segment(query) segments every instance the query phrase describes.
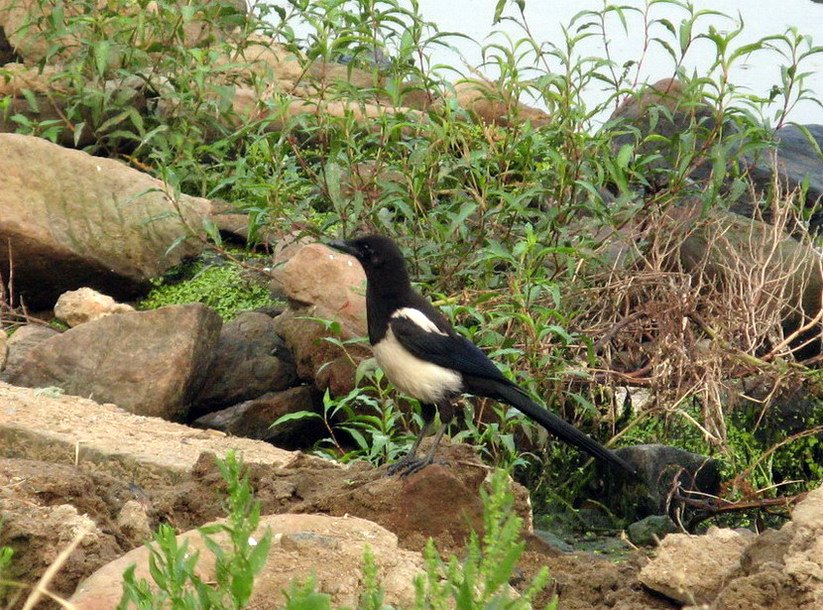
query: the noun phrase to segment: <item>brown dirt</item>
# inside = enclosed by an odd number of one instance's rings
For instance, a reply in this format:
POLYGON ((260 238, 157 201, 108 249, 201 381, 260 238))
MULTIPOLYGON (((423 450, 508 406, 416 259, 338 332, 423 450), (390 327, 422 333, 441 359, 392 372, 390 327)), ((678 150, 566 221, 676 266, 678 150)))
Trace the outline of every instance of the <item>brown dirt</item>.
MULTIPOLYGON (((75 506, 78 520, 86 513, 97 525, 92 543, 82 545, 59 572, 50 589, 62 597, 69 597, 81 580, 102 565, 142 543, 118 516, 129 499, 141 503, 152 529, 164 521, 183 531, 225 515, 222 507, 223 483, 211 455, 204 453, 191 475, 179 483, 159 482, 155 488, 141 488, 131 482, 80 467, 16 459, 0 459, 0 506, 6 519, 0 531, 0 543, 15 548, 14 571, 8 576, 27 585, 35 582, 71 537, 72 528, 56 536, 54 522, 36 515, 31 511, 61 511, 55 517, 65 520, 66 504, 75 506)), ((409 478, 386 477, 384 471, 359 464, 343 470, 307 457, 286 468, 250 466, 250 479, 265 514, 291 512, 357 516, 373 520, 397 534, 401 547, 419 551, 431 535, 442 552, 460 552, 470 527, 480 525, 481 508, 477 492, 488 472, 477 464, 469 447, 450 446, 446 455, 453 467, 433 466, 409 478)), ((634 608, 675 608, 644 590, 636 580, 639 559, 616 565, 590 555, 563 555, 533 537, 520 566, 524 585, 544 564, 550 568, 563 609, 634 608)), ((19 607, 28 592, 24 592, 13 607, 19 607)), ((523 496, 518 503, 521 510, 527 510, 523 496)), ((0 594, 0 608, 7 601, 0 594)), ((549 591, 541 601, 548 601, 549 591)))

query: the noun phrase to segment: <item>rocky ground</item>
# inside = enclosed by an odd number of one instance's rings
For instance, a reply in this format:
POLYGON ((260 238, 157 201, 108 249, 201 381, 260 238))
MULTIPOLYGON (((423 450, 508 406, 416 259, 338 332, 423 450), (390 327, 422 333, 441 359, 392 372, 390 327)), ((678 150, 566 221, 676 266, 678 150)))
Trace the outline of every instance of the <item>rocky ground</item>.
MULTIPOLYGON (((359 576, 342 583, 334 576, 360 574, 351 558, 360 556, 364 542, 382 541, 376 555, 390 602, 407 603, 409 575, 420 568, 420 551, 431 536, 443 552, 462 553, 468 530, 481 524, 480 488, 489 473, 467 446, 450 446, 444 455, 452 467, 434 466, 403 480, 366 465, 341 466, 275 447, 306 446, 314 431, 299 424, 272 431, 268 425, 283 413, 318 409, 319 398, 326 389, 338 397, 353 388, 355 364, 370 354, 362 345, 352 344, 346 353, 326 339, 330 332, 316 317, 338 322, 342 340, 365 335, 361 269, 318 243, 282 243, 275 252, 272 290, 284 298, 285 310, 245 312, 225 324, 214 310, 198 303, 138 312, 91 290, 64 293, 53 313, 70 328, 61 332, 32 320, 9 337, 0 383, 0 506, 4 519, 0 541, 16 550, 10 578, 31 587, 74 540, 79 542, 48 588, 82 608, 110 608, 117 604, 119 575, 127 563, 145 561, 143 546, 159 523, 167 523, 196 540, 193 528, 223 517, 223 484, 213 459, 234 448, 244 457, 267 524, 282 534, 270 557, 276 578, 262 580, 255 595, 277 608, 284 582, 333 566, 320 583, 337 604, 351 604, 359 576), (320 553, 315 544, 340 550, 340 555, 320 553)), ((705 537, 671 533, 656 550, 638 550, 616 563, 590 554, 562 553, 527 531, 528 549, 519 568, 523 584, 544 565, 550 567, 554 584, 541 601, 558 592, 562 608, 677 608, 689 605, 716 608, 816 608, 821 602, 821 491, 796 508, 794 521, 779 531, 759 535, 719 529, 705 537)), ((697 457, 693 472, 708 472, 702 458, 664 447, 645 476, 649 481, 669 467, 697 457)), ((519 510, 530 529, 531 515, 526 492, 520 488, 519 510)), ((624 448, 640 461, 649 448, 640 446, 624 448)), ((46 144, 52 167, 63 149, 46 144)), ((0 135, 0 145, 23 146, 25 142, 0 135)), ((31 199, 21 173, 19 201, 31 199)), ((20 607, 29 591, 25 589, 11 607, 20 607)), ((32 137, 30 150, 39 151, 44 145, 32 137)), ((60 219, 53 208, 44 217, 60 219)), ((130 232, 136 226, 120 218, 130 232)))
MULTIPOLYGON (((284 413, 316 409, 324 390, 340 397, 353 387, 355 365, 370 354, 362 345, 350 344, 346 353, 327 339, 331 331, 315 319, 336 320, 342 341, 364 335, 363 274, 356 264, 316 243, 281 243, 275 252, 272 290, 287 303, 283 310, 244 312, 226 324, 211 308, 196 303, 139 312, 87 289, 62 294, 53 313, 70 328, 61 332, 31 319, 10 336, 0 383, 0 503, 4 519, 1 541, 16 550, 10 578, 30 587, 74 540, 79 542, 48 587, 80 608, 111 608, 118 597, 117 578, 126 563, 141 560, 141 547, 157 524, 169 523, 182 533, 224 516, 220 500, 224 488, 213 459, 235 448, 250 466, 251 479, 268 524, 283 534, 270 559, 282 579, 261 582, 256 594, 276 608, 285 582, 332 565, 334 569, 321 584, 338 604, 350 604, 358 579, 341 585, 333 574, 357 573, 350 558, 359 556, 365 539, 385 541, 377 555, 390 600, 405 604, 410 573, 420 568, 420 551, 431 536, 442 551, 460 554, 469 528, 480 524, 479 490, 489 473, 467 446, 451 446, 445 455, 452 467, 432 466, 407 479, 392 478, 366 465, 340 466, 275 447, 306 446, 315 430, 295 424, 273 432, 268 425, 284 413), (323 555, 307 539, 341 549, 342 555, 323 555)), ((815 493, 796 509, 794 521, 779 531, 756 535, 722 530, 702 537, 671 533, 655 551, 639 550, 617 563, 588 554, 561 553, 527 531, 528 550, 519 568, 523 584, 542 566, 550 567, 556 592, 563 608, 672 608, 703 604, 713 608, 819 608, 823 576, 819 559, 821 492, 815 493)), ((25 167, 60 167, 61 148, 29 137, 0 135, 0 146, 16 152, 19 192, 7 200, 8 207, 35 197, 58 201, 58 195, 28 190, 25 167)), ((670 465, 685 465, 684 458, 700 458, 691 471, 707 472, 702 458, 664 447, 645 477, 651 481, 670 465)), ((124 232, 143 228, 117 211, 125 202, 109 201, 113 208, 99 213, 118 218, 124 232)), ((94 248, 93 234, 82 250, 88 255, 117 257, 117 247, 94 248)), ((43 222, 67 222, 72 218, 54 207, 43 210, 43 222)), ((96 190, 110 188, 110 174, 97 176, 99 189, 84 189, 94 210, 96 190)), ((520 489, 519 510, 529 525, 532 521, 525 491, 520 489)), ((66 244, 37 248, 59 258, 66 244)), ((45 264, 28 272, 47 274, 60 268, 45 264)), ((623 448, 640 459, 648 447, 623 448)), ((40 285, 55 289, 45 274, 28 292, 40 285)), ((650 508, 667 499, 660 489, 650 508)), ((113 270, 118 264, 109 257, 104 266, 113 270)), ((21 606, 28 589, 11 606, 21 606)), ((91 259, 89 273, 102 266, 91 259)), ((77 162, 66 157, 66 171, 77 162)), ((152 259, 151 247, 139 256, 152 259)))
MULTIPOLYGON (((338 603, 350 602, 356 583, 344 586, 335 577, 343 560, 356 572, 355 558, 366 540, 374 546, 390 600, 408 601, 408 575, 420 569, 420 551, 430 535, 442 551, 460 553, 470 526, 479 526, 481 513, 478 491, 488 474, 468 446, 449 445, 445 456, 451 467, 434 465, 409 478, 386 477, 385 471, 362 464, 345 467, 259 442, 131 414, 112 405, 1 384, 0 389, 0 504, 4 518, 2 541, 16 549, 11 579, 33 584, 79 532, 85 532, 77 548, 51 582, 50 590, 66 598, 73 594, 78 608, 112 608, 120 593, 117 578, 124 567, 146 555, 140 548, 160 522, 168 522, 183 533, 225 515, 220 500, 225 489, 213 459, 234 448, 250 466, 250 477, 268 525, 281 535, 271 553, 280 579, 267 579, 256 594, 277 608, 284 582, 331 565, 335 568, 319 581, 338 603), (345 553, 334 560, 313 550, 316 543, 345 553)), ((778 531, 771 530, 759 536, 747 531, 713 529, 707 536, 669 535, 656 551, 636 551, 617 564, 590 554, 561 553, 527 532, 528 549, 519 568, 524 583, 542 566, 549 566, 562 608, 676 608, 691 604, 709 604, 713 608, 817 608, 823 600, 823 491, 818 490, 794 510, 794 520, 778 531)), ((524 490, 519 489, 517 509, 530 525, 530 506, 524 490)))
MULTIPOLYGON (((405 479, 387 477, 385 471, 362 464, 343 467, 295 452, 282 451, 264 443, 191 428, 157 419, 130 414, 116 407, 69 396, 50 397, 47 393, 1 384, 0 389, 0 474, 0 503, 4 517, 2 541, 16 549, 11 579, 32 584, 81 530, 88 532, 51 583, 51 591, 69 598, 84 578, 146 541, 152 528, 165 521, 184 532, 226 515, 220 501, 225 489, 213 458, 233 448, 250 464, 250 478, 265 515, 289 515, 295 522, 271 521, 279 531, 315 531, 320 525, 293 515, 356 517, 370 521, 373 529, 408 554, 413 566, 419 567, 419 553, 430 535, 442 551, 460 553, 470 526, 479 527, 481 514, 478 490, 488 474, 468 446, 450 445, 444 455, 452 467, 436 465, 405 479)), ((565 608, 669 608, 675 606, 642 587, 637 579, 642 553, 619 565, 591 556, 560 553, 529 534, 529 548, 520 567, 525 581, 543 565, 549 566, 565 608)), ((101 597, 99 576, 79 588, 77 607, 113 607, 86 605, 101 597)), ((312 553, 292 553, 288 561, 294 569, 279 563, 278 571, 295 577, 312 553)), ((524 490, 519 489, 518 509, 530 524, 530 507, 524 490)))

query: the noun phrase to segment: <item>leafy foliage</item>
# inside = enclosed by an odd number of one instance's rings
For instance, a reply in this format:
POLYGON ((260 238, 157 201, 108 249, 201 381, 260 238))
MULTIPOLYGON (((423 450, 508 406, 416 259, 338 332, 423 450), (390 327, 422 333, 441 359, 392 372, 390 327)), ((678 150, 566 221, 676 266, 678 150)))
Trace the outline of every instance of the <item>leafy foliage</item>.
MULTIPOLYGON (((743 24, 720 13, 674 0, 580 11, 564 28, 564 39, 540 44, 532 39, 521 1, 497 3, 494 20, 519 24, 523 38, 492 37, 482 48, 484 61, 500 73, 496 81, 478 84, 479 94, 500 112, 484 121, 459 101, 452 80, 476 75, 437 69, 430 52, 452 38, 421 18, 416 3, 399 0, 293 0, 278 6, 257 5, 248 17, 223 3, 137 2, 70 2, 43 0, 26 33, 44 30, 47 50, 41 67, 60 57, 51 100, 30 89, 21 94, 31 107, 53 100, 65 113, 39 122, 20 112, 11 116, 22 132, 71 141, 93 153, 117 155, 165 180, 174 191, 229 200, 249 215, 251 241, 264 233, 351 234, 370 229, 388 234, 404 245, 415 277, 460 330, 493 355, 509 375, 569 419, 605 442, 628 424, 611 397, 622 383, 646 384, 662 408, 647 415, 664 420, 694 402, 693 430, 677 438, 711 436, 711 446, 737 455, 759 442, 749 421, 725 425, 720 395, 736 392, 734 383, 757 372, 781 384, 787 377, 812 376, 789 348, 760 359, 766 343, 782 345, 785 334, 776 317, 757 332, 757 344, 742 343, 747 323, 718 316, 707 325, 694 321, 708 312, 737 311, 697 278, 666 265, 678 243, 665 214, 687 200, 703 213, 741 207, 768 215, 779 201, 789 202, 798 220, 779 235, 807 230, 814 212, 776 188, 753 197, 743 158, 772 151, 774 134, 800 100, 817 99, 806 85, 807 65, 823 51, 795 29, 740 45, 743 24), (738 90, 728 78, 731 68, 750 57, 782 63, 778 82, 765 94, 738 90), (294 62, 301 77, 272 92, 268 87, 273 74, 252 70, 249 59, 261 46, 294 62), (653 52, 670 57, 678 90, 640 90, 643 67, 653 52), (614 33, 639 25, 643 55, 624 65, 613 61, 609 45, 614 33), (703 74, 688 74, 685 61, 698 43, 712 46, 715 60, 703 74), (252 116, 237 112, 234 103, 241 88, 259 102, 252 116), (316 114, 288 111, 305 94, 322 107, 316 114), (708 340, 719 355, 707 365, 695 357, 695 348, 708 340), (547 111, 530 123, 520 98, 547 111), (582 52, 583 42, 600 40, 601 56, 582 52), (377 105, 386 110, 366 122, 359 112, 377 105), (205 37, 191 41, 189 30, 208 23, 205 37), (606 89, 599 103, 586 102, 587 91, 606 89), (662 4, 678 13, 678 19, 657 12, 662 4), (308 24, 308 34, 297 35, 297 19, 308 24), (334 103, 344 105, 345 112, 322 112, 334 103), (626 114, 627 98, 638 111, 626 114)), ((371 374, 359 393, 327 398, 323 415, 330 436, 321 450, 337 457, 389 460, 403 448, 416 418, 371 374)), ((525 475, 538 485, 557 489, 580 466, 580 456, 544 449, 538 430, 516 431, 503 409, 489 425, 484 404, 471 404, 469 433, 497 463, 521 466, 524 446, 538 458, 525 475)), ((204 269, 191 282, 153 293, 146 305, 195 300, 216 304, 224 316, 268 302, 262 291, 238 292, 240 272, 230 266, 204 269)), ((801 437, 769 456, 806 455, 813 437, 801 437)), ((650 422, 646 439, 671 428, 650 422)))
MULTIPOLYGON (((425 572, 415 580, 415 610, 432 610, 453 607, 462 610, 489 610, 502 608, 508 610, 530 610, 536 598, 549 582, 549 573, 545 566, 517 595, 509 585, 526 544, 520 540, 522 520, 514 514, 508 474, 498 469, 491 478, 488 492, 483 494, 484 518, 484 531, 482 536, 472 532, 465 559, 452 556, 444 561, 430 539, 424 552, 425 572)), ((330 596, 317 592, 315 580, 311 578, 302 583, 292 583, 288 592, 286 608, 293 610, 331 610, 330 596)), ((359 608, 363 610, 381 610, 391 608, 385 604, 383 592, 379 584, 374 558, 368 546, 364 552, 363 583, 359 608)), ((556 595, 546 606, 546 610, 555 610, 558 602, 556 595)))
MULTIPOLYGON (((215 582, 207 583, 197 575, 198 553, 191 552, 187 542, 179 543, 172 527, 163 524, 156 533, 149 560, 152 582, 136 578, 134 564, 124 573, 124 591, 118 608, 152 609, 157 608, 244 608, 249 601, 255 577, 264 567, 272 540, 270 531, 257 541, 253 535, 259 524, 260 504, 255 500, 241 461, 232 452, 217 463, 227 486, 227 522, 222 524, 199 529, 206 546, 215 557, 215 582), (229 541, 228 550, 214 539, 215 534, 224 534, 229 541)), ((534 598, 548 585, 548 569, 544 567, 517 596, 509 585, 526 544, 520 540, 523 520, 515 515, 508 474, 499 469, 490 480, 489 491, 482 494, 484 510, 484 534, 471 534, 466 560, 461 561, 454 556, 444 562, 430 540, 425 552, 426 570, 415 582, 416 597, 415 608, 421 610, 447 607, 453 604, 464 610, 503 608, 510 610, 531 609, 534 598)), ((363 610, 380 610, 388 608, 378 574, 377 563, 369 546, 364 549, 362 587, 359 607, 363 610)), ((313 577, 303 582, 292 582, 287 592, 285 608, 295 610, 331 610, 331 602, 328 594, 318 592, 313 577)), ((556 608, 555 599, 547 608, 556 608)))
POLYGON ((199 553, 189 551, 187 540, 179 545, 174 529, 167 525, 161 525, 155 535, 154 545, 150 547, 149 568, 153 584, 135 576, 135 565, 130 566, 124 574, 124 590, 118 608, 124 610, 128 608, 150 609, 159 608, 191 609, 206 608, 245 608, 251 596, 255 576, 264 568, 272 540, 271 532, 267 531, 258 541, 253 535, 258 528, 260 517, 260 503, 254 500, 247 474, 243 474, 243 463, 230 451, 224 460, 218 460, 218 467, 227 486, 227 522, 199 529, 204 543, 215 559, 215 583, 206 582, 196 573, 199 553), (213 537, 221 533, 229 541, 228 550, 213 537))
MULTIPOLYGON (((483 494, 484 516, 484 532, 482 538, 473 532, 470 538, 465 559, 461 561, 453 556, 446 562, 441 559, 430 539, 424 552, 427 573, 416 581, 417 600, 416 609, 456 607, 462 610, 505 608, 512 610, 525 610, 532 607, 533 600, 548 584, 549 576, 548 569, 544 566, 518 596, 512 596, 509 584, 513 572, 525 548, 525 543, 519 540, 523 521, 513 513, 513 497, 508 486, 508 475, 500 469, 490 478, 490 492, 483 494)), ((556 596, 546 607, 552 609, 557 607, 556 596)))

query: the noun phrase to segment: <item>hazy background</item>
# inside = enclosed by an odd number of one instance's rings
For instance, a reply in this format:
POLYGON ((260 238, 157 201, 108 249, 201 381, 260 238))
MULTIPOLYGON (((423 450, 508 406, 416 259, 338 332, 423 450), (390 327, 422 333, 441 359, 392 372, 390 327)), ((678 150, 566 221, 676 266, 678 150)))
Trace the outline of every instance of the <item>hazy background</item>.
MULTIPOLYGON (((481 45, 491 42, 506 43, 506 33, 514 41, 526 35, 522 29, 510 20, 491 26, 497 0, 418 0, 423 19, 434 22, 440 30, 463 33, 477 42, 453 37, 451 49, 431 47, 433 63, 454 66, 466 74, 469 65, 493 78, 497 73, 493 66, 482 66, 481 45)), ((731 15, 733 19, 717 16, 704 16, 698 22, 694 32, 707 31, 710 24, 723 33, 736 28, 735 20, 742 20, 745 28, 732 44, 738 47, 769 35, 784 33, 788 27, 797 27, 800 33, 811 37, 814 45, 823 46, 823 5, 806 0, 693 0, 695 10, 715 10, 731 15)), ((561 45, 563 38, 561 26, 567 25, 578 11, 602 9, 605 3, 597 0, 526 0, 525 15, 533 36, 539 42, 550 41, 561 45)), ((737 61, 730 73, 730 79, 736 86, 760 95, 766 95, 773 85, 780 83, 780 58, 776 53, 763 51, 737 61)), ((620 63, 641 58, 643 39, 643 17, 636 13, 626 12, 628 19, 628 35, 623 29, 617 16, 612 14, 607 21, 607 30, 610 34, 609 47, 612 58, 620 63)), ((668 53, 654 45, 645 56, 640 73, 640 80, 654 81, 672 75, 674 64, 668 53)), ((715 55, 714 45, 707 41, 699 41, 686 53, 686 68, 705 75, 715 55)), ((823 52, 808 59, 803 65, 803 71, 814 73, 805 82, 820 97, 823 93, 823 52)), ((802 123, 823 123, 823 109, 811 102, 804 102, 796 107, 788 119, 802 123)), ((676 26, 688 13, 671 5, 657 4, 649 8, 650 19, 669 18, 676 26)), ((577 48, 582 55, 604 57, 603 38, 589 38, 577 48)), ((606 96, 595 86, 587 90, 586 100, 593 104, 606 96)), ((615 4, 644 8, 647 4, 640 0, 621 0, 615 4)), ((673 38, 660 27, 656 32, 673 43, 673 38)), ((777 109, 776 105, 765 117, 770 121, 777 109)), ((503 15, 516 15, 510 6, 503 15)))

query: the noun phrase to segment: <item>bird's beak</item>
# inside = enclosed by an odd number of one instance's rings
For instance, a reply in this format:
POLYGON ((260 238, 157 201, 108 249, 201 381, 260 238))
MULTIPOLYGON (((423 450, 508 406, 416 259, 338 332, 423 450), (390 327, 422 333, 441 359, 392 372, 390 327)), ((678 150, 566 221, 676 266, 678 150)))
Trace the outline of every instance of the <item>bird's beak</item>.
POLYGON ((359 253, 357 249, 351 246, 349 242, 342 240, 337 240, 326 243, 328 244, 325 244, 329 247, 344 253, 354 256, 355 258, 359 258, 359 253))

